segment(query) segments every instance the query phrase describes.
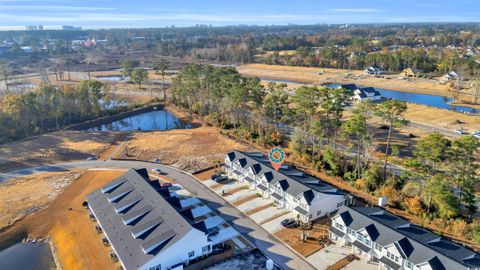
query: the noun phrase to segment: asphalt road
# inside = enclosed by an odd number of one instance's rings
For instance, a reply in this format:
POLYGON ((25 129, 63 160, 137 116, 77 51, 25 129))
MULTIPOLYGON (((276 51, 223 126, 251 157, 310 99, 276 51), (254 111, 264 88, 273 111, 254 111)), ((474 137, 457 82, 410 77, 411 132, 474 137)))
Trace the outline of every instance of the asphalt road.
POLYGON ((155 168, 159 168, 166 173, 170 178, 174 179, 185 188, 194 194, 212 209, 219 214, 233 226, 239 232, 279 266, 284 269, 294 269, 309 270, 315 268, 300 256, 291 250, 248 217, 231 205, 221 197, 205 186, 189 174, 171 167, 163 165, 145 162, 108 160, 109 161, 83 161, 63 163, 41 166, 0 174, 0 183, 12 178, 44 172, 55 172, 68 170, 78 168, 83 168, 87 169, 92 168, 145 168, 150 171, 155 168))

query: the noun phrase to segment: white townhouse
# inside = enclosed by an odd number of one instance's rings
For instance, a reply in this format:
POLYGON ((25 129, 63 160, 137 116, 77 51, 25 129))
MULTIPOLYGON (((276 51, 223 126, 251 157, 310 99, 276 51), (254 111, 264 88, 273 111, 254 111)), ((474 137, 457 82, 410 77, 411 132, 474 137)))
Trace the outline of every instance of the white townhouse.
POLYGON ((261 153, 247 153, 234 150, 225 155, 224 166, 228 176, 242 182, 248 183, 251 190, 256 190, 265 198, 270 198, 276 205, 285 209, 293 211, 295 216, 299 215, 302 220, 306 222, 328 215, 335 211, 341 206, 345 204, 349 196, 344 192, 318 179, 304 173, 289 166, 283 166, 276 172, 271 165, 269 160, 261 153))
POLYGON ((367 261, 378 263, 378 269, 397 270, 467 270, 480 269, 480 254, 457 244, 421 227, 417 226, 378 207, 369 208, 359 207, 342 207, 331 220, 332 224, 329 230, 329 238, 341 246, 351 246, 352 252, 367 261))
POLYGON ((154 270, 183 269, 183 265, 189 264, 193 260, 209 255, 212 250, 212 240, 208 237, 208 233, 190 219, 195 219, 197 215, 204 213, 206 209, 199 209, 200 213, 196 213, 196 208, 191 207, 199 199, 188 199, 184 200, 174 196, 166 189, 160 189, 159 184, 155 185, 148 178, 148 172, 144 169, 137 170, 131 169, 114 181, 87 195, 88 206, 112 247, 124 270, 154 270))

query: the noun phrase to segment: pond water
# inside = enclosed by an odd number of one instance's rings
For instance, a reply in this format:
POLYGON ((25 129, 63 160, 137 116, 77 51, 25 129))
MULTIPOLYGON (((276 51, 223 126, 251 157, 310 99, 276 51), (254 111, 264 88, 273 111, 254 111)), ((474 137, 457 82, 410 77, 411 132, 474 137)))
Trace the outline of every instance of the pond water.
MULTIPOLYGON (((458 112, 476 113, 480 111, 473 108, 462 106, 456 106, 448 103, 453 102, 453 98, 450 98, 445 96, 441 96, 415 93, 392 90, 383 89, 379 88, 375 88, 384 98, 391 99, 400 100, 412 103, 445 109, 452 110, 458 112)), ((338 84, 325 84, 325 86, 330 87, 338 87, 338 84)), ((358 87, 363 87, 362 85, 358 87)))
POLYGON ((182 129, 187 129, 193 127, 189 124, 181 121, 171 113, 167 111, 160 110, 152 111, 131 116, 113 122, 88 129, 90 131, 150 131, 159 130, 182 129))
POLYGON ((17 270, 31 269, 40 270, 45 270, 56 269, 54 260, 51 251, 50 247, 48 243, 18 243, 4 250, 0 251, 0 269, 17 270))
POLYGON ((95 78, 97 78, 97 80, 102 81, 119 81, 126 80, 130 79, 128 77, 116 76, 100 76, 95 78))

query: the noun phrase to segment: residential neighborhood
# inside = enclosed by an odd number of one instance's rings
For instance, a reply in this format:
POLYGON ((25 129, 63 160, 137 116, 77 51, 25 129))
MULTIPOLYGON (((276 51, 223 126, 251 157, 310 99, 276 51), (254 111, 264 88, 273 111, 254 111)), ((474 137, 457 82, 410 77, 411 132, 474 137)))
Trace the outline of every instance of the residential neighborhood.
POLYGON ((177 1, 51 0, 0 0, 0 270, 480 270, 480 1, 368 1, 244 0, 240 1, 188 0, 177 1))

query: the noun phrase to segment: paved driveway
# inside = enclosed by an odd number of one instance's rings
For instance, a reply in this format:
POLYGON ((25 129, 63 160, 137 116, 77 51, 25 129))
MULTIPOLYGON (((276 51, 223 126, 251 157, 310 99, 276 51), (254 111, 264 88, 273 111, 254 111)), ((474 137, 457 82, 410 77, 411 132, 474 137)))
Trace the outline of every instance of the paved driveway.
POLYGON ((282 243, 271 235, 263 228, 227 202, 220 196, 214 192, 190 175, 184 172, 171 167, 162 165, 145 162, 107 160, 109 161, 83 161, 41 166, 33 168, 21 170, 4 174, 0 174, 0 182, 10 178, 34 174, 34 173, 63 171, 78 168, 93 168, 97 167, 104 168, 108 167, 119 168, 145 168, 149 170, 159 167, 168 174, 167 176, 174 179, 184 187, 193 192, 212 209, 219 214, 247 239, 270 258, 283 269, 296 269, 307 270, 316 269, 312 265, 303 258, 292 251, 282 243))

